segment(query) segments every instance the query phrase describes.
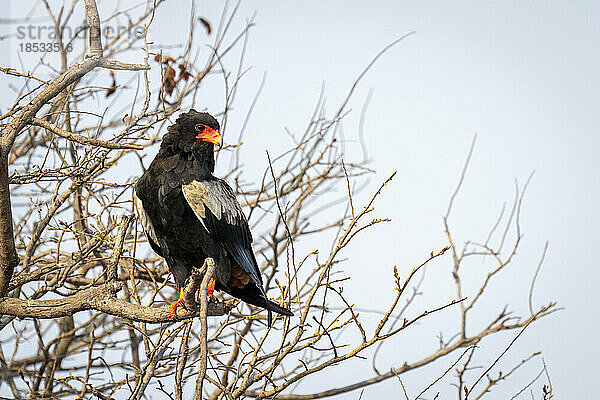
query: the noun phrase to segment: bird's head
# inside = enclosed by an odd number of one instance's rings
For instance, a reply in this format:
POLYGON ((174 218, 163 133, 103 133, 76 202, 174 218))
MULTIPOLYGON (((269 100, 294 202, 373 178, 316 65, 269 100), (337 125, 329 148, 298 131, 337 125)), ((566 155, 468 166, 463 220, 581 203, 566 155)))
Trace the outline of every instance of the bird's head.
POLYGON ((215 145, 222 146, 222 137, 219 131, 220 127, 218 121, 211 115, 205 112, 201 112, 191 109, 190 111, 180 114, 175 123, 168 127, 168 132, 163 136, 158 157, 167 158, 179 154, 183 155, 187 154, 192 156, 210 171, 214 170, 214 150, 215 145))
POLYGON ((196 142, 202 142, 207 146, 222 146, 222 136, 219 131, 220 127, 218 122, 211 114, 204 112, 198 112, 192 109, 186 113, 181 114, 177 120, 181 133, 189 139, 194 138, 196 142))

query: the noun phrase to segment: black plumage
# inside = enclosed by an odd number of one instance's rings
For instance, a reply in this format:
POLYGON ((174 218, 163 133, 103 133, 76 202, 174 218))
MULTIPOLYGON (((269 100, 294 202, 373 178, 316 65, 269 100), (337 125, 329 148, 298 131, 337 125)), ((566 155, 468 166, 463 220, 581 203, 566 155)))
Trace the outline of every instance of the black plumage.
POLYGON ((226 182, 214 176, 214 145, 220 141, 219 124, 210 114, 197 112, 193 109, 180 115, 175 124, 170 126, 163 138, 159 152, 135 186, 135 200, 140 220, 152 249, 165 259, 178 287, 184 287, 193 267, 200 267, 208 256, 215 260, 215 289, 224 291, 250 304, 268 309, 269 326, 271 322, 271 311, 290 316, 291 312, 269 300, 264 290, 262 279, 252 248, 252 236, 245 216, 232 190, 226 182))

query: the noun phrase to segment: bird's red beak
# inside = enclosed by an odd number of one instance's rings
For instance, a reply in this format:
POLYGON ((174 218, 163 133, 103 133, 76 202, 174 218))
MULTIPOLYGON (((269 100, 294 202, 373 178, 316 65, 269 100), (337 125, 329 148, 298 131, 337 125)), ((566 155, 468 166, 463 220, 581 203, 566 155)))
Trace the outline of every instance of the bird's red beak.
POLYGON ((195 129, 198 133, 197 138, 214 144, 220 146, 222 145, 222 136, 219 131, 213 129, 205 125, 198 124, 195 129))

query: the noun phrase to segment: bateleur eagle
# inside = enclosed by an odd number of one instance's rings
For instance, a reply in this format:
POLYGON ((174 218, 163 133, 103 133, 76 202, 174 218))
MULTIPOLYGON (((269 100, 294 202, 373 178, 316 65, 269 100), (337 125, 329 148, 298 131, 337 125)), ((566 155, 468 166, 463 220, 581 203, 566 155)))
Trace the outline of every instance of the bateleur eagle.
POLYGON ((214 279, 208 287, 221 290, 250 304, 267 309, 269 326, 272 319, 271 311, 288 316, 293 315, 290 311, 268 300, 254 253, 251 246, 252 237, 247 220, 231 188, 225 181, 213 176, 215 164, 214 146, 222 142, 219 124, 215 118, 207 113, 192 110, 182 113, 164 136, 158 153, 145 172, 135 185, 134 198, 138 215, 152 250, 165 259, 181 293, 179 300, 169 306, 171 317, 175 316, 176 308, 182 300, 183 288, 194 267, 201 267, 208 256, 215 261, 214 279))

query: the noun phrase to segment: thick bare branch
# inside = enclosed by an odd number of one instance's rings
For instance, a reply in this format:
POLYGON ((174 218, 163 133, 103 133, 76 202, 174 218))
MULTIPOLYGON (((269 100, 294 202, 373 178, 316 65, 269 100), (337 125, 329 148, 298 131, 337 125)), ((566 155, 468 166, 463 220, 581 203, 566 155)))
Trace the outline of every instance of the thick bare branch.
MULTIPOLYGON (((59 299, 37 300, 26 300, 14 298, 6 298, 0 299, 0 314, 15 316, 19 318, 31 318, 44 319, 64 317, 81 311, 92 310, 100 311, 110 315, 139 322, 154 323, 173 322, 166 307, 155 308, 147 307, 135 304, 113 297, 122 287, 122 283, 118 282, 84 290, 71 296, 59 299)), ((210 303, 206 315, 213 316, 225 315, 230 311, 232 306, 225 303, 210 303)), ((192 310, 178 311, 175 321, 183 320, 200 316, 200 312, 192 310)))

